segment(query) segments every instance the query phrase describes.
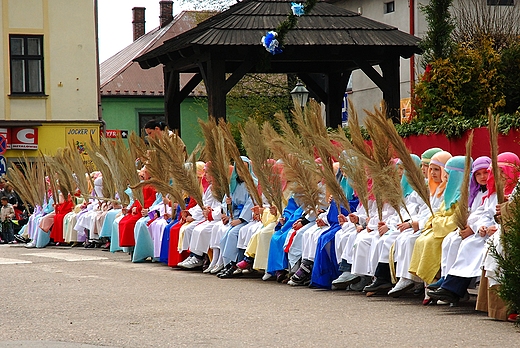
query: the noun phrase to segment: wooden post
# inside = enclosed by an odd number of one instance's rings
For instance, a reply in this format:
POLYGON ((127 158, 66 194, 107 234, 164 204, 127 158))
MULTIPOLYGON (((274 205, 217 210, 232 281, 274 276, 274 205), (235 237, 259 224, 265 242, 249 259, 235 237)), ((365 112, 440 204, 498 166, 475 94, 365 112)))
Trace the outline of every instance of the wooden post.
POLYGON ((207 64, 206 79, 205 83, 206 83, 208 98, 208 114, 216 119, 221 118, 226 119, 226 87, 225 64, 225 60, 209 60, 207 64))
POLYGON ((400 73, 399 68, 400 64, 400 60, 399 56, 389 58, 382 63, 380 65, 382 72, 384 78, 388 87, 383 90, 383 98, 387 105, 387 113, 388 117, 392 119, 396 123, 400 123, 400 73))
POLYGON ((343 73, 328 73, 328 96, 326 104, 326 126, 329 127, 336 128, 342 124, 342 102, 346 89, 346 88, 351 72, 347 72, 343 73))
POLYGON ((176 97, 180 92, 180 76, 179 72, 175 71, 164 71, 164 84, 166 88, 164 99, 165 101, 165 116, 169 130, 177 130, 178 134, 181 135, 181 111, 180 104, 182 100, 179 101, 176 97))

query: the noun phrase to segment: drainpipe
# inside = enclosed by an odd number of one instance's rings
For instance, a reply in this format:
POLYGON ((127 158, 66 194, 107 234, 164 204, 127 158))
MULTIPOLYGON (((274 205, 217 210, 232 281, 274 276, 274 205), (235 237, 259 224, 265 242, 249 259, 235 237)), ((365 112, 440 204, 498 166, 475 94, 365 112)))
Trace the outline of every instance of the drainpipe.
MULTIPOLYGON (((411 35, 415 35, 415 0, 409 0, 409 21, 410 23, 409 32, 411 35)), ((410 91, 412 97, 414 93, 415 83, 415 54, 413 54, 410 58, 410 91)), ((411 102, 411 114, 413 114, 413 106, 411 102)))
POLYGON ((102 118, 102 113, 101 96, 100 85, 99 50, 99 39, 98 22, 99 24, 98 17, 98 0, 94 0, 94 13, 95 35, 95 41, 96 63, 97 87, 97 94, 98 120, 101 125, 100 130, 100 136, 105 131, 106 127, 106 122, 102 118))

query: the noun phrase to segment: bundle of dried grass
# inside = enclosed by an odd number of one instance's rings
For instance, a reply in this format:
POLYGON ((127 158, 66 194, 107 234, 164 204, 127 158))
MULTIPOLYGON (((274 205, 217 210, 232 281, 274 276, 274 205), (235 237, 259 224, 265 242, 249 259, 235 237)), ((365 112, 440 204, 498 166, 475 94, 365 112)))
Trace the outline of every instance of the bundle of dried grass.
MULTIPOLYGON (((129 149, 122 143, 116 142, 117 146, 115 150, 120 166, 119 172, 121 173, 123 182, 122 186, 127 187, 137 186, 140 182, 140 178, 138 174, 138 169, 140 169, 141 165, 137 166, 136 162, 145 163, 147 160, 148 148, 143 139, 138 137, 135 132, 131 132, 129 139, 129 149)), ((144 199, 142 189, 132 189, 133 197, 143 205, 144 199)), ((124 195, 121 199, 126 201, 128 199, 124 191, 119 193, 120 197, 124 195)))
POLYGON ((351 150, 347 150, 339 156, 339 160, 342 172, 344 176, 348 178, 349 184, 351 185, 363 207, 365 207, 367 215, 369 214, 368 201, 369 193, 367 183, 367 177, 364 163, 360 157, 355 153, 351 150))
POLYGON ((129 147, 131 156, 134 161, 134 168, 136 162, 140 162, 141 166, 146 164, 148 160, 148 153, 149 147, 145 141, 144 137, 139 137, 136 133, 132 131, 128 139, 129 147))
MULTIPOLYGON (((173 178, 174 183, 180 186, 188 195, 194 199, 201 208, 203 208, 201 186, 197 177, 196 164, 194 159, 196 152, 197 154, 202 146, 198 145, 190 156, 189 165, 186 166, 184 148, 184 144, 181 139, 174 134, 169 134, 165 132, 157 136, 149 139, 154 150, 149 151, 150 157, 146 168, 152 167, 155 172, 156 177, 150 172, 154 178, 160 181, 164 184, 169 184, 170 178, 173 178), (164 163, 156 163, 158 161, 164 163), (164 170, 164 173, 159 173, 164 170)), ((174 196, 178 196, 177 192, 174 196)))
POLYGON ((291 143, 288 138, 295 142, 297 138, 289 127, 289 136, 284 135, 280 137, 276 132, 269 124, 265 124, 262 133, 267 143, 276 157, 282 160, 284 164, 284 173, 285 177, 289 183, 292 191, 304 208, 306 212, 312 211, 318 215, 318 208, 322 202, 322 193, 318 185, 320 178, 314 159, 305 148, 300 145, 291 143), (297 152, 293 151, 299 148, 297 152))
POLYGON ((333 139, 339 142, 344 150, 338 154, 338 158, 343 175, 348 178, 350 184, 354 190, 362 206, 366 208, 368 215, 368 197, 369 195, 367 183, 367 177, 365 167, 365 165, 362 160, 363 156, 358 156, 358 155, 349 139, 346 136, 341 126, 340 126, 335 134, 334 133, 333 139))
POLYGON ((350 208, 348 200, 344 192, 336 178, 336 174, 333 167, 333 157, 337 157, 337 150, 332 144, 322 117, 320 105, 316 101, 312 100, 308 103, 303 116, 300 112, 294 112, 295 119, 298 126, 298 129, 303 138, 308 140, 321 159, 321 166, 318 167, 319 171, 318 174, 322 176, 326 185, 328 191, 333 197, 339 209, 340 204, 350 212, 350 208), (301 118, 305 115, 305 119, 301 118))
POLYGON ((424 179, 421 169, 415 165, 410 155, 411 155, 403 140, 395 128, 391 119, 385 119, 378 117, 373 119, 374 124, 379 128, 391 144, 397 156, 401 161, 405 170, 406 177, 410 185, 425 203, 428 207, 433 215, 433 211, 431 207, 429 191, 424 179))
MULTIPOLYGON (((26 205, 27 210, 27 202, 33 206, 42 206, 45 199, 45 190, 42 195, 40 193, 38 177, 42 169, 40 165, 38 168, 38 158, 35 163, 31 163, 24 155, 24 159, 19 159, 20 167, 15 164, 8 168, 7 177, 8 181, 12 184, 14 189, 20 196, 26 205)), ((45 174, 40 178, 45 184, 45 174)))
POLYGON ((129 152, 128 148, 125 145, 121 136, 118 136, 114 139, 102 138, 101 143, 107 158, 110 164, 111 179, 114 185, 114 189, 121 203, 125 206, 130 203, 130 197, 124 192, 128 187, 128 177, 136 174, 136 169, 134 164, 125 165, 124 158, 129 152))
POLYGON ((234 161, 236 171, 239 177, 243 180, 250 195, 253 201, 253 205, 263 206, 262 199, 258 191, 257 185, 255 184, 252 176, 250 171, 247 166, 242 159, 239 151, 229 126, 222 118, 219 122, 219 127, 221 131, 226 145, 226 149, 229 157, 234 161))
POLYGON ((276 207, 279 212, 283 212, 283 194, 280 174, 273 171, 273 163, 268 160, 272 158, 271 151, 262 139, 261 129, 253 119, 249 119, 240 130, 242 136, 243 144, 249 157, 255 165, 257 169, 255 172, 263 191, 263 193, 270 203, 276 207))
POLYGON ((205 145, 206 161, 211 163, 208 168, 209 175, 212 177, 212 194, 218 201, 222 201, 225 195, 230 196, 230 190, 229 186, 230 182, 229 173, 229 162, 227 157, 224 139, 220 134, 215 119, 211 117, 205 122, 199 119, 198 121, 201 127, 205 140, 205 145))
POLYGON ((498 131, 499 115, 494 116, 490 108, 488 108, 488 126, 490 142, 491 155, 490 155, 492 162, 492 171, 494 178, 498 204, 502 204, 505 200, 503 188, 503 181, 501 178, 497 160, 498 156, 498 131))
POLYGON ((104 197, 97 197, 98 199, 105 200, 113 200, 115 196, 116 190, 112 172, 111 167, 116 165, 116 163, 112 163, 109 161, 106 149, 107 146, 103 146, 103 139, 99 146, 92 138, 88 144, 87 142, 87 150, 90 155, 90 157, 96 167, 101 173, 102 177, 106 179, 103 180, 102 195, 104 197))
POLYGON ((460 197, 454 211, 454 219, 457 226, 461 231, 466 228, 469 215, 469 188, 471 176, 472 162, 471 154, 473 141, 473 131, 472 131, 466 143, 466 147, 465 162, 463 181, 460 190, 460 197))
POLYGON ((57 185, 59 189, 65 198, 67 198, 69 194, 75 192, 77 186, 73 178, 73 174, 71 170, 64 163, 66 162, 64 158, 65 157, 63 148, 58 148, 54 157, 46 155, 46 161, 47 165, 57 181, 57 185))
POLYGON ((403 223, 403 218, 400 212, 402 206, 407 211, 406 205, 404 201, 402 189, 400 183, 400 178, 397 171, 397 166, 392 163, 393 155, 389 140, 384 130, 377 125, 386 122, 386 110, 378 110, 376 107, 373 112, 366 111, 368 117, 365 122, 366 127, 372 139, 373 155, 373 161, 367 160, 367 164, 373 181, 373 188, 374 192, 378 206, 378 210, 382 208, 382 204, 378 203, 379 197, 382 198, 382 203, 386 202, 393 207, 403 223))
MULTIPOLYGON (((50 187, 50 191, 53 199, 55 203, 57 203, 59 198, 58 193, 58 191, 56 183, 56 178, 57 180, 55 173, 51 167, 48 163, 48 159, 40 150, 40 157, 43 163, 43 167, 45 171, 45 177, 48 178, 48 183, 50 187)), ((51 197, 46 197, 50 200, 51 197)))
POLYGON ((69 169, 72 173, 73 177, 78 189, 82 196, 86 198, 89 194, 89 188, 87 176, 89 171, 87 169, 80 154, 74 146, 70 145, 69 147, 64 149, 64 163, 69 169))
POLYGON ((372 152, 369 146, 365 142, 361 130, 359 123, 359 119, 357 111, 356 111, 352 102, 349 102, 349 110, 348 127, 350 131, 351 138, 351 142, 354 148, 359 152, 366 158, 372 158, 372 152))

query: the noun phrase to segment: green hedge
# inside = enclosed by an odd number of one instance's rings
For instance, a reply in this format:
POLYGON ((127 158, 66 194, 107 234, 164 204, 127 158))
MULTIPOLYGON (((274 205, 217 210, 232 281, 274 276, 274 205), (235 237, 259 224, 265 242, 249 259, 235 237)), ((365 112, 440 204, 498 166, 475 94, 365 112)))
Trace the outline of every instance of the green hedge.
MULTIPOLYGON (((451 117, 445 117, 432 120, 413 120, 412 122, 403 124, 396 124, 395 126, 399 134, 403 137, 407 137, 411 135, 423 135, 444 133, 449 138, 454 138, 462 136, 464 132, 473 128, 486 127, 488 122, 487 117, 473 118, 466 118, 462 116, 453 116, 451 117)), ((506 134, 512 129, 520 129, 520 113, 518 112, 512 114, 504 114, 500 115, 499 123, 498 127, 501 134, 506 134)))

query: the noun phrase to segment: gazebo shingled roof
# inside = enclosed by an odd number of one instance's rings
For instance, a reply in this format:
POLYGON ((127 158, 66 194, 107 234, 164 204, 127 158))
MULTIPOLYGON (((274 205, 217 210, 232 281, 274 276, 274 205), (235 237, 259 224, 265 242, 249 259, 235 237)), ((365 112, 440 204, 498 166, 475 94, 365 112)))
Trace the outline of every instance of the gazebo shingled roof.
POLYGON ((186 88, 180 89, 178 76, 180 72, 191 72, 196 73, 188 87, 204 80, 208 96, 208 112, 215 117, 226 117, 225 97, 228 91, 247 73, 295 73, 326 106, 328 126, 341 125, 341 101, 352 70, 361 69, 381 89, 391 115, 397 118, 400 100, 399 57, 408 58, 421 51, 418 47, 419 39, 388 25, 377 22, 320 0, 310 13, 298 18, 297 26, 286 35, 283 53, 273 56, 266 52, 260 41, 267 31, 273 30, 290 14, 291 0, 244 0, 201 23, 196 27, 165 42, 159 47, 137 58, 137 62, 145 69, 164 64, 166 93, 165 108, 169 127, 180 130, 180 103, 187 95, 186 88), (373 69, 376 64, 380 66, 382 74, 373 69), (231 74, 226 80, 226 73, 231 74))

